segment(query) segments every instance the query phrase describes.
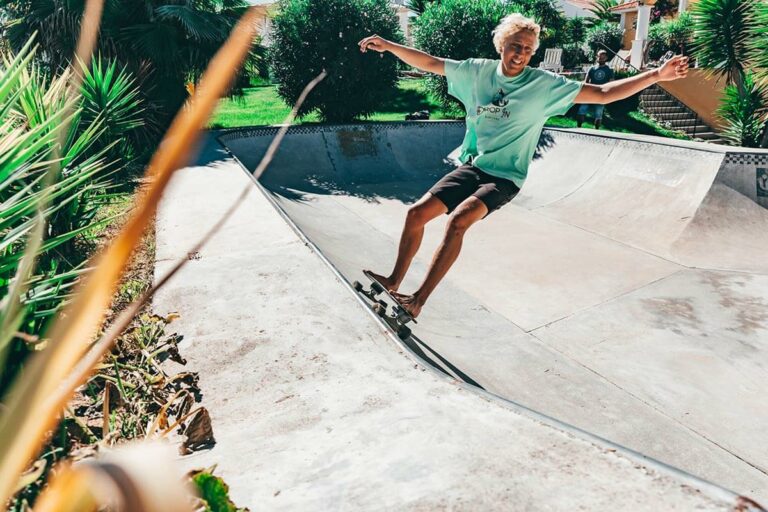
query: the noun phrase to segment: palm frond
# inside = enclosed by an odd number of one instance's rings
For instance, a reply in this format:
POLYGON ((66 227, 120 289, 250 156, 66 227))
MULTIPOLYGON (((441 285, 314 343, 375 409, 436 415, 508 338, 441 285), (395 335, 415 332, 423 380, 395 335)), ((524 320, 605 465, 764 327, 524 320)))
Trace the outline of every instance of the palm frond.
POLYGON ((755 7, 755 20, 752 31, 749 48, 750 58, 756 79, 764 83, 768 83, 768 3, 764 2, 760 2, 755 7))
POLYGON ((743 93, 743 80, 745 65, 749 60, 750 38, 755 28, 755 0, 700 0, 694 4, 691 11, 694 22, 694 38, 692 49, 700 66, 711 69, 716 75, 726 77, 729 84, 736 84, 743 93))
POLYGON ((717 112, 726 122, 727 126, 722 135, 734 145, 748 147, 759 147, 768 116, 765 108, 768 103, 768 84, 757 83, 752 73, 746 73, 744 80, 744 92, 734 85, 726 86, 722 103, 717 112))
POLYGON ((219 43, 226 38, 228 31, 228 24, 222 23, 221 14, 209 11, 197 10, 193 5, 187 4, 180 5, 164 5, 156 8, 155 12, 158 18, 162 20, 172 20, 178 22, 192 38, 198 41, 205 40, 219 43))

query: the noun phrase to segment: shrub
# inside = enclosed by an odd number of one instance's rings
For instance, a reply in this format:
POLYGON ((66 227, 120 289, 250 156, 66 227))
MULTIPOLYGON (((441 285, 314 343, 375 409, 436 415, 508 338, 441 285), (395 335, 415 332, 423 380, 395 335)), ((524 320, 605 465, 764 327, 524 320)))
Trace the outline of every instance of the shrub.
POLYGON ((694 32, 693 18, 688 11, 682 13, 675 19, 665 24, 669 43, 670 49, 676 53, 680 53, 687 54, 689 46, 693 40, 694 32))
POLYGON ((768 84, 757 83, 752 73, 746 73, 744 77, 744 94, 740 93, 739 88, 735 85, 727 85, 721 104, 717 112, 725 121, 727 126, 722 135, 730 142, 735 145, 749 147, 759 147, 762 134, 768 120, 768 114, 764 110, 768 103, 768 84))
POLYGON ((278 84, 278 94, 289 104, 294 104, 305 86, 324 69, 328 71, 328 77, 315 88, 298 113, 304 115, 316 110, 324 121, 345 122, 374 113, 395 89, 397 80, 397 59, 389 53, 359 52, 358 41, 374 33, 388 40, 402 41, 398 21, 387 0, 283 0, 280 4, 280 11, 274 20, 273 42, 271 46, 270 56, 274 77, 278 84))
POLYGON ((664 23, 658 23, 650 26, 648 34, 648 56, 649 60, 656 61, 660 59, 669 49, 668 39, 666 29, 664 23))
POLYGON ((582 46, 578 44, 568 44, 563 46, 563 51, 561 59, 561 63, 565 69, 573 69, 577 68, 582 64, 590 62, 589 56, 582 46))
POLYGON ((693 22, 690 13, 684 12, 677 18, 668 22, 663 22, 651 25, 648 38, 649 50, 648 56, 650 60, 659 60, 666 52, 671 51, 675 53, 686 53, 689 45, 693 37, 693 22))
POLYGON ((618 24, 612 23, 604 23, 596 26, 589 30, 587 34, 587 44, 590 50, 590 60, 594 60, 598 51, 602 49, 608 49, 610 58, 621 49, 623 35, 623 31, 618 24))
POLYGON ((577 45, 585 43, 588 28, 584 18, 580 17, 576 17, 574 18, 569 18, 566 23, 563 29, 563 44, 572 44, 577 45))

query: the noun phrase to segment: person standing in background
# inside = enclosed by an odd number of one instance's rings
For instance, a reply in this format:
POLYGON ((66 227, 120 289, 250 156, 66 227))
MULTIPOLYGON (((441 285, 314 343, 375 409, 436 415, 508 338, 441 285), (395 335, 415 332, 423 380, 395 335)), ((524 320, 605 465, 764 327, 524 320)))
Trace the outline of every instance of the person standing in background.
MULTIPOLYGON (((585 78, 585 83, 589 84, 600 85, 606 84, 614 79, 614 72, 606 63, 608 59, 608 54, 606 50, 600 50, 597 54, 597 59, 598 63, 590 68, 585 78)), ((581 127, 590 108, 594 108, 594 123, 595 129, 599 129, 601 125, 604 108, 604 104, 581 104, 578 110, 577 117, 578 127, 581 127)))

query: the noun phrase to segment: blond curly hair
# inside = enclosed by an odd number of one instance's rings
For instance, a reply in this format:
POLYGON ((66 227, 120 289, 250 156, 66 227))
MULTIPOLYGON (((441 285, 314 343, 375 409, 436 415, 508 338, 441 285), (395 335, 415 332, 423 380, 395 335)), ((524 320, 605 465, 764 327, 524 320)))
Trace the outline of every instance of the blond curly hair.
POLYGON ((541 29, 540 25, 533 19, 525 16, 519 13, 516 13, 505 16, 492 33, 494 45, 498 52, 501 54, 504 43, 508 37, 522 30, 528 30, 533 32, 536 37, 536 42, 534 52, 539 46, 539 37, 541 29))

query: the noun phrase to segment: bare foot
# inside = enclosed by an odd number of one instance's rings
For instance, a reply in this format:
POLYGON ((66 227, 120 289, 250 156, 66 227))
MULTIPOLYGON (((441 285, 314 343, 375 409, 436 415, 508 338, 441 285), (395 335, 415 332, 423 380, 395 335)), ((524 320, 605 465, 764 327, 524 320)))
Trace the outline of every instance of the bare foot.
POLYGON ((423 308, 424 302, 419 299, 417 295, 409 295, 397 293, 392 293, 395 298, 412 317, 415 318, 419 315, 422 308, 423 308))
POLYGON ((369 270, 366 270, 373 278, 387 290, 391 293, 393 293, 397 291, 399 284, 394 281, 391 277, 385 277, 369 270))

